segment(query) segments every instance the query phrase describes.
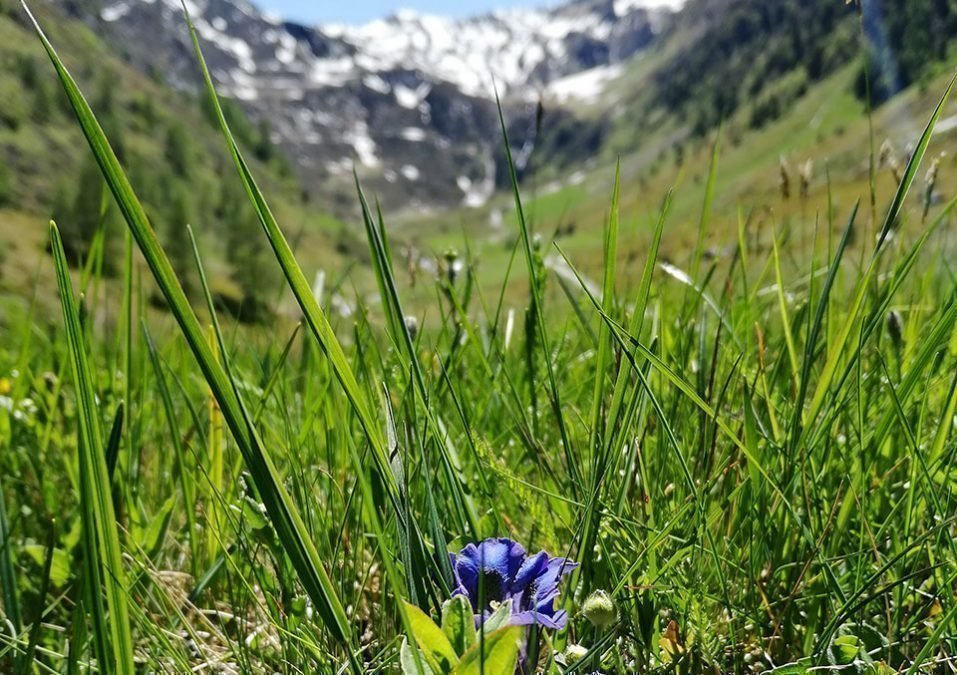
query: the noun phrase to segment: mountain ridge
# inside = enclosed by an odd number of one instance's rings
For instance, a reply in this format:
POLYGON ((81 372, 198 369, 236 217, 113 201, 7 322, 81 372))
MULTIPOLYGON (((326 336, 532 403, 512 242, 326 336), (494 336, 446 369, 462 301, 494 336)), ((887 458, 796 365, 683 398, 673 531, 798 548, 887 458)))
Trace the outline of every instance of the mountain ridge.
MULTIPOLYGON (((494 91, 500 93, 518 145, 534 143, 536 119, 544 99, 556 124, 572 125, 576 117, 565 108, 579 96, 573 83, 552 96, 548 87, 567 78, 625 62, 650 46, 661 33, 680 0, 573 0, 549 9, 503 10, 467 19, 450 19, 405 12, 359 26, 306 26, 265 13, 244 0, 188 0, 188 8, 221 94, 239 100, 252 118, 269 124, 273 140, 291 158, 308 193, 330 201, 339 212, 352 210, 354 201, 347 199, 353 165, 370 188, 397 207, 424 208, 482 205, 504 181, 494 91)), ((96 12, 99 28, 110 35, 136 67, 158 74, 176 88, 192 88, 196 82, 196 64, 189 48, 185 20, 178 0, 126 0, 102 3, 96 12)), ((582 138, 593 138, 601 131, 592 126, 581 130, 582 138)))

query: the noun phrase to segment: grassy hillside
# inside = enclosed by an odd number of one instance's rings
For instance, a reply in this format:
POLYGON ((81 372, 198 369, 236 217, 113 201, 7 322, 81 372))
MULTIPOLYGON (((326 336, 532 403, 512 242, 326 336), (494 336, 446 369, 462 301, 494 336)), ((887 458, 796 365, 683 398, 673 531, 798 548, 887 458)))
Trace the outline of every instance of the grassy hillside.
MULTIPOLYGON (((809 243, 811 216, 827 211, 829 174, 834 207, 845 212, 858 196, 869 205, 870 154, 890 140, 899 165, 920 129, 916 121, 942 83, 944 66, 932 59, 917 70, 910 55, 899 58, 914 86, 874 111, 872 140, 860 87, 867 22, 860 22, 852 7, 790 3, 771 9, 751 0, 734 3, 735 12, 725 15, 719 0, 699 0, 688 7, 688 19, 672 28, 658 48, 633 61, 598 101, 576 103, 572 112, 558 113, 546 102, 542 139, 523 182, 531 222, 548 252, 553 237, 575 252, 586 275, 600 272, 601 226, 607 214, 608 183, 618 156, 622 160, 626 236, 619 251, 623 262, 632 262, 648 248, 648 230, 668 189, 679 187, 662 245, 665 256, 681 265, 694 247, 716 129, 709 126, 721 117, 718 183, 705 244, 719 250, 737 241, 739 206, 749 234, 767 250, 767 232, 782 225, 784 250, 809 243), (727 107, 712 99, 732 80, 736 105, 727 107), (717 50, 734 54, 705 64, 694 59, 717 50), (678 96, 699 79, 704 89, 692 96, 678 96), (787 176, 789 199, 781 198, 782 167, 787 176), (810 167, 806 192, 801 191, 801 170, 810 167), (794 36, 786 28, 796 22, 805 27, 794 36), (552 146, 571 133, 575 143, 552 146), (749 38, 736 44, 732 38, 743 31, 749 38), (600 128, 598 142, 587 135, 600 128)), ((278 297, 276 278, 269 278, 254 217, 242 203, 242 187, 224 171, 227 155, 210 138, 209 108, 126 67, 83 26, 48 12, 49 23, 119 149, 146 206, 194 293, 196 281, 189 249, 179 244, 184 222, 192 223, 207 254, 215 293, 239 316, 261 319, 278 297)), ((0 151, 7 160, 0 174, 0 238, 14 250, 0 267, 0 281, 11 294, 27 298, 31 280, 43 269, 42 224, 52 214, 63 224, 68 256, 80 260, 101 223, 107 226, 107 276, 123 244, 115 208, 102 215, 101 182, 68 120, 70 116, 23 25, 20 11, 7 7, 3 22, 1 87, 11 92, 0 134, 0 151), (23 231, 29 221, 41 232, 23 231)), ((448 249, 467 255, 462 233, 468 233, 470 254, 478 258, 479 284, 492 291, 502 279, 517 240, 511 197, 504 192, 483 208, 431 214, 404 213, 394 220, 389 202, 383 204, 403 269, 397 281, 408 289, 414 313, 431 321, 434 296, 419 280, 433 276, 448 249)), ((323 215, 323 204, 306 204, 281 155, 264 142, 265 130, 248 126, 236 108, 228 109, 232 123, 310 270, 328 270, 333 278, 367 255, 357 223, 340 223, 323 215)), ((905 31, 897 28, 902 8, 893 3, 887 6, 886 46, 897 49, 905 31)), ((939 162, 935 200, 946 196, 953 183, 952 158, 939 162)), ((366 300, 375 297, 366 266, 360 264, 350 277, 366 300)), ((508 298, 521 303, 524 280, 519 269, 508 287, 508 298)), ((875 83, 882 78, 886 64, 867 57, 875 83)), ((891 166, 876 167, 882 187, 894 181, 891 166)), ((881 203, 873 205, 866 217, 880 216, 881 203)), ((936 37, 927 54, 940 57, 936 37)), ((637 273, 632 269, 620 282, 627 286, 637 273)))
MULTIPOLYGON (((215 140, 215 121, 200 98, 171 90, 125 64, 82 24, 39 4, 37 9, 68 64, 85 89, 120 158, 136 186, 161 240, 170 244, 170 255, 193 295, 198 283, 189 247, 183 245, 186 225, 191 224, 206 255, 214 293, 231 311, 245 319, 267 319, 280 287, 280 278, 262 263, 266 260, 254 212, 246 205, 241 183, 228 171, 229 156, 215 140)), ((0 296, 23 307, 37 288, 48 291, 52 284, 46 247, 46 223, 52 216, 60 224, 69 261, 75 265, 99 257, 108 292, 123 268, 124 232, 120 216, 73 120, 73 114, 19 6, 9 1, 0 10, 0 189, 0 296), (104 234, 102 255, 93 247, 101 230, 104 234)), ((312 269, 343 270, 340 252, 354 250, 352 228, 325 215, 320 205, 308 204, 284 157, 269 144, 268 129, 250 126, 237 107, 226 105, 230 121, 266 189, 273 195, 276 210, 312 269)), ((148 285, 145 297, 155 294, 148 285)))
MULTIPOLYGON (((867 246, 877 223, 883 219, 891 191, 922 128, 922 116, 950 78, 939 65, 934 76, 875 108, 872 116, 854 90, 861 65, 857 59, 812 86, 771 121, 753 129, 750 108, 744 106, 706 137, 696 138, 685 123, 658 114, 644 126, 628 131, 627 106, 648 110, 645 98, 628 98, 654 75, 663 57, 653 55, 621 76, 593 111, 620 110, 619 135, 606 152, 574 172, 525 183, 526 211, 546 253, 556 240, 592 279, 599 279, 603 265, 601 228, 608 216, 609 185, 619 156, 621 160, 623 236, 619 249, 621 289, 633 286, 641 271, 636 262, 646 253, 661 204, 670 189, 675 191, 661 244, 662 257, 685 268, 693 257, 715 143, 716 178, 703 241, 704 247, 719 254, 737 245, 740 230, 764 257, 769 255, 773 232, 786 255, 801 256, 821 232, 831 208, 836 217, 844 217, 859 198, 863 204, 854 246, 867 246), (871 204, 871 159, 874 163, 875 201, 871 204), (787 182, 787 198, 781 184, 787 182)), ((451 247, 463 251, 466 236, 472 253, 479 262, 479 280, 490 289, 496 289, 516 243, 516 222, 510 195, 502 195, 483 208, 402 221, 397 227, 400 235, 418 243, 419 250, 442 252, 451 247)), ((927 189, 931 192, 930 215, 957 192, 957 158, 950 150, 956 138, 954 122, 957 104, 950 102, 942 113, 945 123, 935 137, 934 182, 928 185, 925 172, 908 205, 922 211, 927 189)), ((514 272, 509 298, 520 303, 526 281, 520 268, 514 272)), ((786 80, 768 87, 787 86, 786 80)))

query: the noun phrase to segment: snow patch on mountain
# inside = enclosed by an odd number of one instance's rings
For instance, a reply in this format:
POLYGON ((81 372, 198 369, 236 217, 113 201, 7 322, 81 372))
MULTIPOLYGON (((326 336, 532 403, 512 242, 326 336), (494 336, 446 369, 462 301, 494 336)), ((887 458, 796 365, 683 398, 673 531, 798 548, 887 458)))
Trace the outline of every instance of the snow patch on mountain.
POLYGON ((343 135, 343 140, 352 146, 354 150, 359 163, 367 167, 376 167, 380 165, 380 160, 376 153, 377 146, 375 142, 369 134, 367 126, 364 122, 360 122, 343 135))
MULTIPOLYGON (((185 0, 219 93, 241 101, 254 121, 266 120, 306 185, 334 191, 327 178, 347 178, 354 164, 362 168, 363 179, 396 202, 421 205, 482 204, 505 182, 495 158, 500 150, 495 94, 499 94, 508 120, 515 124, 516 165, 521 172, 536 143, 536 104, 545 98, 549 116, 558 115, 574 126, 574 102, 597 102, 630 58, 649 46, 684 0, 571 0, 546 8, 500 10, 469 19, 452 19, 406 11, 359 26, 333 25, 303 26, 260 11, 245 0, 185 0)), ((107 0, 99 16, 137 67, 162 72, 172 86, 185 89, 199 86, 181 0, 107 0)))
POLYGON ((130 5, 126 2, 123 2, 104 8, 101 13, 101 17, 104 21, 109 22, 117 21, 130 11, 130 5))
POLYGON ((665 9, 676 12, 681 9, 686 0, 614 0, 614 10, 617 16, 623 16, 637 9, 665 9))
MULTIPOLYGON (((200 37, 235 58, 238 68, 245 72, 293 70, 310 73, 313 83, 333 87, 375 73, 402 69, 419 71, 430 79, 455 84, 465 95, 489 97, 496 86, 503 95, 515 88, 533 84, 543 84, 565 74, 561 66, 580 57, 592 45, 600 53, 597 58, 608 58, 599 45, 613 38, 618 20, 635 12, 672 11, 680 7, 684 0, 609 0, 605 2, 574 2, 550 9, 508 9, 469 19, 452 19, 402 10, 390 17, 355 26, 332 24, 310 29, 345 46, 345 53, 330 57, 314 54, 274 16, 269 16, 243 0, 188 0, 187 6, 200 37), (263 64, 251 40, 257 38, 276 47, 270 52, 274 64, 263 64), (246 19, 273 29, 235 30, 235 24, 246 19)), ((157 0, 123 0, 100 11, 102 20, 113 23, 129 15, 136 4, 153 4, 157 0)), ((170 11, 181 12, 180 0, 160 0, 170 11)))
POLYGON ((567 37, 574 35, 598 41, 607 39, 613 29, 614 18, 595 13, 565 15, 553 10, 512 10, 499 11, 474 19, 454 20, 402 10, 391 17, 359 26, 334 25, 321 28, 325 34, 361 48, 361 55, 354 59, 356 66, 368 71, 386 71, 400 68, 419 70, 434 79, 452 83, 467 95, 488 97, 496 85, 504 93, 533 79, 537 69, 550 60, 561 61, 568 57, 567 37))
POLYGON ((605 90, 607 83, 621 75, 622 69, 621 64, 614 64, 589 69, 551 82, 546 89, 547 94, 562 104, 572 100, 579 100, 587 102, 595 102, 605 90))

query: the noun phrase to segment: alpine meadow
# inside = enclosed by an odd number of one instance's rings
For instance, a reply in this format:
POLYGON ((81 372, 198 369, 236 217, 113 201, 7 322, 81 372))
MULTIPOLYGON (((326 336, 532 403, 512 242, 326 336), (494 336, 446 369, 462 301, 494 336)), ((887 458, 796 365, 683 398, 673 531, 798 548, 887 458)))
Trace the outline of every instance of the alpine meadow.
POLYGON ((460 20, 404 10, 366 25, 298 24, 240 0, 0 0, 0 674, 282 673, 431 675, 957 673, 957 95, 957 0, 569 0, 528 8, 504 0, 486 14, 460 20))

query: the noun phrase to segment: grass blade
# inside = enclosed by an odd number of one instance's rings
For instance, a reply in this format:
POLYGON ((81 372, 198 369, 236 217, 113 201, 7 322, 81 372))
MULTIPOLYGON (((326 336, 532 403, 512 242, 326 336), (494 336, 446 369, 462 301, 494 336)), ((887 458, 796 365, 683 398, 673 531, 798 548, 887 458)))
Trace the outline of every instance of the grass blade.
POLYGON ((10 544, 10 527, 6 512, 2 475, 0 477, 0 595, 2 595, 4 613, 11 623, 15 631, 19 632, 22 626, 20 616, 20 609, 17 592, 16 583, 10 544))
POLYGON ((109 672, 133 674, 133 647, 127 602, 127 591, 111 491, 110 478, 103 446, 91 371, 85 350, 85 342, 62 243, 56 225, 51 225, 51 236, 57 281, 60 293, 78 405, 78 444, 82 522, 84 581, 91 614, 95 650, 98 662, 109 672))
POLYGON ((39 607, 36 618, 33 623, 29 635, 27 647, 21 656, 19 668, 21 672, 28 672, 33 661, 35 652, 40 640, 42 626, 46 613, 45 603, 49 590, 51 578, 51 573, 55 551, 56 537, 56 520, 50 522, 50 528, 47 539, 46 553, 41 576, 40 591, 38 595, 39 607))
POLYGON ((933 134, 934 129, 957 80, 957 73, 955 73, 927 123, 920 137, 903 173, 900 184, 887 214, 878 238, 877 249, 879 251, 896 224, 904 205, 908 193, 917 175, 919 167, 933 134))
POLYGON ((124 406, 121 401, 117 408, 108 438, 106 449, 106 457, 108 473, 111 478, 113 477, 117 464, 122 436, 124 417, 124 406))
POLYGON ((391 477, 388 459, 381 431, 375 421, 367 398, 364 394, 333 330, 312 292, 311 286, 300 268, 288 243, 247 165, 230 130, 206 65, 195 29, 190 21, 190 30, 196 56, 204 76, 207 92, 213 104, 224 138, 246 191, 290 287, 302 311, 308 327, 318 341, 346 395, 372 448, 377 470, 393 499, 397 493, 395 484, 391 477))
POLYGON ((533 305, 533 320, 541 341, 553 411, 559 431, 569 476, 569 483, 575 497, 579 496, 584 484, 566 424, 550 348, 548 343, 542 296, 542 284, 532 250, 531 236, 525 215, 518 184, 518 179, 511 151, 508 134, 501 102, 496 92, 496 101, 515 209, 519 225, 522 244, 530 281, 533 305))
POLYGON ((842 329, 829 353, 811 403, 807 418, 808 424, 816 418, 823 404, 845 346, 855 325, 872 277, 876 272, 877 267, 876 263, 885 241, 899 218, 907 194, 916 176, 921 159, 925 153, 942 110, 957 80, 956 73, 941 98, 934 112, 928 122, 909 161, 879 236, 875 251, 868 266, 859 283, 858 292, 842 329))

